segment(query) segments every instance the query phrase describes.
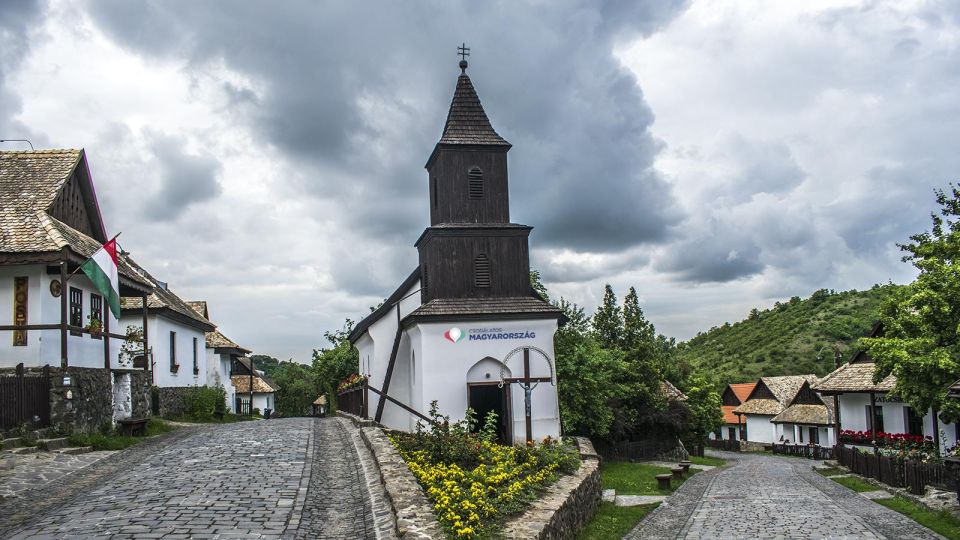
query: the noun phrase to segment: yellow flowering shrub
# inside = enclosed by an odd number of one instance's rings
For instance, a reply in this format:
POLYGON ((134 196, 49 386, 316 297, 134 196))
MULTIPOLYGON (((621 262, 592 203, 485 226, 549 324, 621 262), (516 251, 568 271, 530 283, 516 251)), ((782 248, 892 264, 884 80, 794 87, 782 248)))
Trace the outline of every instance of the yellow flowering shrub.
POLYGON ((524 446, 509 446, 497 444, 490 435, 469 433, 469 418, 466 426, 436 424, 429 434, 420 430, 415 434, 393 433, 390 438, 425 491, 434 508, 435 515, 452 538, 480 538, 492 536, 508 515, 518 512, 535 499, 543 488, 556 480, 559 475, 575 471, 579 466, 579 456, 571 446, 549 439, 539 444, 524 446))

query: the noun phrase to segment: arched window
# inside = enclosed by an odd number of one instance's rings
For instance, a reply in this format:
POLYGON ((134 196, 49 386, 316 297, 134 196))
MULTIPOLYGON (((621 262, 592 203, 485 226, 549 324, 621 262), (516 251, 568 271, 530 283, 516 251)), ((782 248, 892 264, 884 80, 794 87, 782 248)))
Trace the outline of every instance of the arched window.
POLYGON ((474 199, 479 199, 483 198, 484 194, 483 174, 481 169, 477 167, 473 167, 468 172, 468 190, 469 198, 474 199))
POLYGON ((475 259, 474 264, 475 286, 479 288, 489 288, 491 279, 490 276, 490 261, 486 254, 479 254, 475 259))

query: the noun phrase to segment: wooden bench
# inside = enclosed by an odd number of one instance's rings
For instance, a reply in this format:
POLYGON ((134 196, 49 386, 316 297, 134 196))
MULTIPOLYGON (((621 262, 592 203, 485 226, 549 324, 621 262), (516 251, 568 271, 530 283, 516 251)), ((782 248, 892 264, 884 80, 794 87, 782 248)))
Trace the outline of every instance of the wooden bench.
POLYGON ((127 419, 123 419, 118 421, 121 433, 126 436, 145 435, 146 425, 149 419, 147 418, 129 418, 127 419))
POLYGON ((671 468, 671 472, 674 479, 681 480, 683 479, 684 470, 680 467, 673 467, 675 468, 671 468))
POLYGON ((658 483, 658 489, 663 490, 669 490, 671 486, 671 482, 672 474, 659 474, 655 476, 658 483))

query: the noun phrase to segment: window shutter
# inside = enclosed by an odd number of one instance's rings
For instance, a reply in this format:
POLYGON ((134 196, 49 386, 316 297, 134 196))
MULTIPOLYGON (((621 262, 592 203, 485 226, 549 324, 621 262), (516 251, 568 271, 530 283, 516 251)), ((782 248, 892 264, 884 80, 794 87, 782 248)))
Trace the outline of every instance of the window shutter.
POLYGON ((475 259, 474 269, 475 271, 475 286, 479 288, 486 288, 490 287, 490 261, 486 254, 480 254, 475 259))
POLYGON ((468 171, 468 190, 469 198, 474 199, 479 199, 483 198, 484 194, 483 174, 480 168, 474 167, 468 171))

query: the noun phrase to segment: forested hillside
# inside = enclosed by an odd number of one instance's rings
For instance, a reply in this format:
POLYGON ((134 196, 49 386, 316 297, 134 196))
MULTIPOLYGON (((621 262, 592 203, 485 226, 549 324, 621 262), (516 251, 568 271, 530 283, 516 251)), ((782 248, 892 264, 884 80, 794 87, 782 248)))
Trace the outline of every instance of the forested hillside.
POLYGON ((876 320, 880 303, 900 286, 894 285, 876 286, 866 291, 835 292, 824 289, 817 291, 807 299, 795 297, 766 310, 753 309, 746 320, 713 328, 680 345, 677 352, 680 358, 715 375, 723 383, 753 381, 761 376, 771 376, 812 373, 823 375, 833 370, 834 360, 831 348, 835 343, 841 345, 844 361, 849 360, 859 338, 868 332, 876 320), (826 347, 819 362, 817 356, 822 347, 826 347))

